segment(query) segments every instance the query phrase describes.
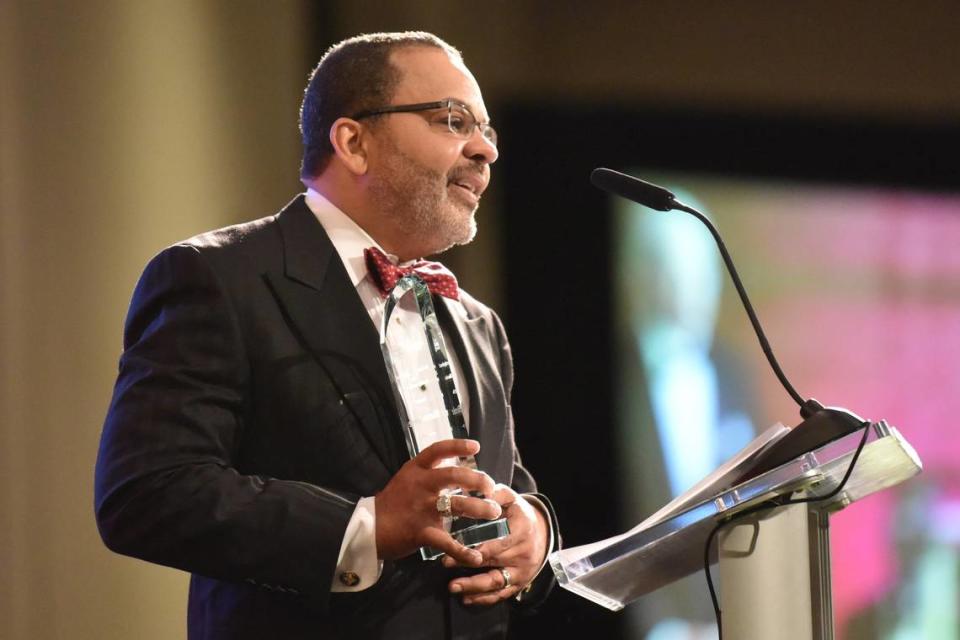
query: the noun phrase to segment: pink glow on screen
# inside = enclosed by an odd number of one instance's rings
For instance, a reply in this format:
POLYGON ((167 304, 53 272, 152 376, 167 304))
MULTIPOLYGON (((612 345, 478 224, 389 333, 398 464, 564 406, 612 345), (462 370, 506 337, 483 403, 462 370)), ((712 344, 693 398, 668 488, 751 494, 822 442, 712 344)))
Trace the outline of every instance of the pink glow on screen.
MULTIPOLYGON (((768 215, 757 215, 741 233, 741 242, 754 249, 749 268, 768 284, 757 309, 779 339, 775 343, 779 357, 802 394, 845 407, 871 420, 884 418, 901 430, 924 462, 925 472, 912 482, 929 484, 934 496, 947 493, 960 479, 960 439, 954 436, 960 409, 960 198, 897 193, 842 191, 823 191, 806 198, 791 194, 774 209, 766 198, 757 203, 768 215)), ((833 588, 838 637, 844 638, 848 623, 882 607, 892 607, 897 590, 908 580, 895 535, 908 510, 898 502, 914 488, 903 486, 866 499, 832 518, 833 588)), ((774 397, 782 392, 767 383, 763 386, 774 397)), ((928 526, 923 523, 911 523, 912 528, 928 526)))
MULTIPOLYGON (((934 568, 945 559, 960 571, 960 437, 954 436, 960 417, 960 195, 893 190, 768 183, 673 175, 645 175, 699 205, 714 219, 732 255, 780 364, 801 395, 847 409, 869 420, 887 419, 915 447, 925 467, 922 474, 904 484, 866 498, 831 518, 834 617, 838 639, 960 637, 960 628, 941 633, 942 620, 959 620, 960 578, 934 568)), ((779 421, 792 426, 800 422, 798 410, 769 368, 726 273, 712 342, 718 379, 739 382, 740 402, 758 432, 779 421)), ((688 264, 704 258, 689 243, 676 253, 688 264)), ((651 416, 638 415, 624 428, 650 427, 651 416)), ((626 294, 643 300, 660 282, 626 294)), ((650 249, 635 239, 626 248, 639 254, 650 249)), ((703 615, 687 602, 690 620, 703 615)), ((631 211, 629 215, 684 215, 631 211)), ((645 450, 638 455, 648 462, 656 455, 645 450)))

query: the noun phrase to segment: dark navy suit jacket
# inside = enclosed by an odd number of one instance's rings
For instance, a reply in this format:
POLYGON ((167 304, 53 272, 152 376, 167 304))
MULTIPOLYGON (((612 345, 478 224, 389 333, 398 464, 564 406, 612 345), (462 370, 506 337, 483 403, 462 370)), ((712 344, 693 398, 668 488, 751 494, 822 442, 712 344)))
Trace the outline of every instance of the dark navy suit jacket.
MULTIPOLYGON (((375 330, 331 242, 301 196, 296 198, 278 215, 204 234, 166 249, 151 261, 138 283, 127 318, 118 378, 104 428, 96 469, 96 517, 104 542, 117 552, 191 572, 188 624, 191 640, 254 638, 466 638, 503 637, 510 605, 466 608, 446 592, 452 571, 414 557, 386 564, 377 585, 358 593, 335 594, 330 591, 343 534, 359 497, 377 494, 408 457, 375 330)), ((461 305, 439 298, 435 307, 463 366, 469 394, 471 437, 480 440, 479 468, 520 492, 537 491, 515 450, 510 399, 513 372, 510 348, 499 318, 489 309, 464 293, 461 305)), ((534 604, 549 590, 550 576, 542 575, 528 601, 534 604)))

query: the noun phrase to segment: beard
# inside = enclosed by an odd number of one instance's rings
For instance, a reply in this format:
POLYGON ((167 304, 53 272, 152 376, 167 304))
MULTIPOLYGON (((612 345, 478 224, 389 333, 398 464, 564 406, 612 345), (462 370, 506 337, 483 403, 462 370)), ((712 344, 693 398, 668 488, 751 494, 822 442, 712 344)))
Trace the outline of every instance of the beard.
POLYGON ((455 245, 467 244, 475 237, 477 229, 475 213, 478 206, 450 196, 449 185, 451 180, 466 173, 483 171, 475 162, 455 167, 447 175, 430 169, 401 151, 391 139, 384 161, 370 185, 371 193, 382 211, 392 219, 393 223, 401 227, 403 234, 417 239, 431 248, 424 255, 439 253, 455 245))

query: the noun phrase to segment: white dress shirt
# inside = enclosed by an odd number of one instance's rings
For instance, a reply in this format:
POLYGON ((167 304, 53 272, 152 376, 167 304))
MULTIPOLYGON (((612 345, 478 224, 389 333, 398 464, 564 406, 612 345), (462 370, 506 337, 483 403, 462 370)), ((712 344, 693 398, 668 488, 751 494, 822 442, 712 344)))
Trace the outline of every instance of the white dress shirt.
MULTIPOLYGON (((305 193, 306 206, 314 213, 329 237, 378 333, 383 316, 385 301, 369 274, 364 255, 365 248, 378 247, 397 265, 398 257, 388 253, 352 219, 312 188, 305 193)), ((331 588, 332 592, 354 592, 369 588, 379 579, 383 564, 377 557, 375 497, 360 498, 345 531, 331 588), (343 580, 348 575, 357 580, 343 580)), ((387 337, 391 356, 401 371, 418 372, 435 377, 435 369, 427 349, 415 347, 425 342, 422 323, 411 298, 408 294, 393 311, 387 337)), ((445 405, 436 384, 428 384, 424 390, 419 384, 403 390, 403 397, 421 449, 438 440, 448 438, 449 432, 438 429, 438 424, 448 428, 445 405)), ((466 425, 469 431, 469 395, 461 392, 466 386, 462 368, 455 351, 448 346, 447 353, 466 425)), ((536 507, 547 520, 547 556, 556 546, 548 510, 536 496, 524 494, 525 499, 536 507)), ((453 300, 455 312, 466 314, 461 304, 453 300)), ((442 328, 445 346, 452 344, 447 331, 442 328)), ((535 574, 543 570, 547 561, 546 556, 535 574)), ((519 592, 515 598, 520 601, 525 593, 519 592)))
MULTIPOLYGON (((308 189, 304 200, 324 228, 345 267, 349 277, 378 332, 382 321, 385 301, 369 274, 364 257, 364 249, 371 247, 383 248, 353 220, 313 189, 308 189)), ((364 497, 359 502, 347 526, 340 550, 332 587, 333 592, 358 591, 371 587, 378 579, 383 566, 376 553, 375 497, 364 497), (341 579, 349 574, 350 580, 341 579)), ((407 379, 436 379, 435 367, 427 349, 423 326, 411 295, 406 295, 393 311, 387 337, 387 344, 397 369, 408 373, 407 379)), ((405 404, 421 450, 439 440, 449 438, 449 424, 445 406, 437 384, 401 384, 405 404)), ((447 352, 465 421, 469 413, 469 395, 459 391, 466 388, 462 370, 454 350, 448 347, 447 352)), ((444 329, 444 343, 450 345, 450 338, 444 329)), ((397 257, 384 252, 396 265, 397 257)))

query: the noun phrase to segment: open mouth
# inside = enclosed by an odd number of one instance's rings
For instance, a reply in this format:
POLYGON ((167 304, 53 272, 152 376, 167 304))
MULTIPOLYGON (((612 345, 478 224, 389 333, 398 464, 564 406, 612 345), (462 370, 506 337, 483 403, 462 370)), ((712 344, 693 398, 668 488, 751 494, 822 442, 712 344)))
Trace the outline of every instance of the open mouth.
POLYGON ((464 194, 472 201, 479 201, 480 196, 474 186, 465 182, 451 181, 449 184, 464 194))

